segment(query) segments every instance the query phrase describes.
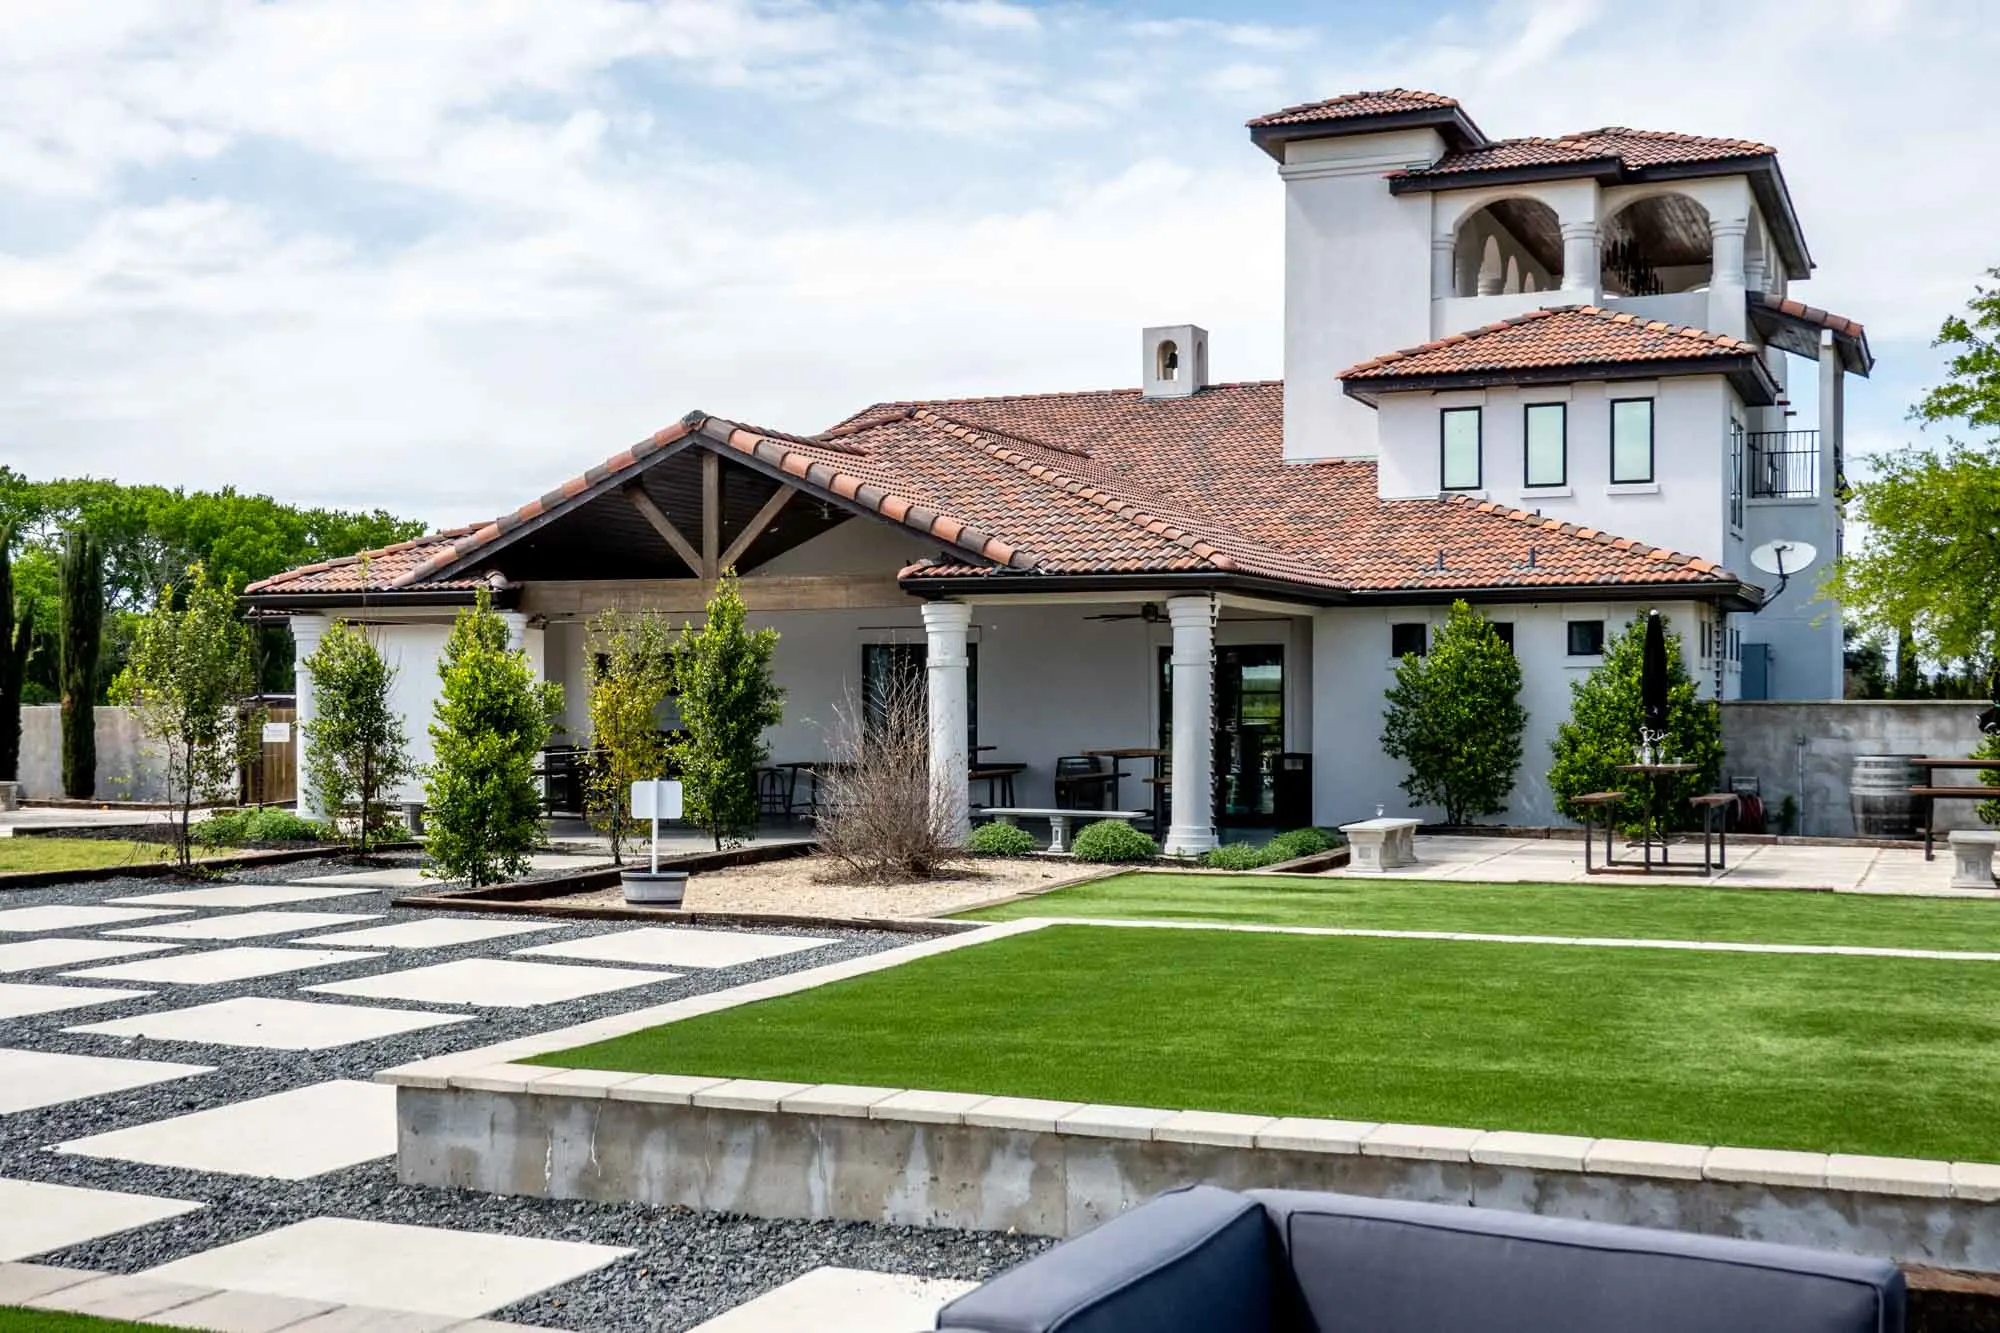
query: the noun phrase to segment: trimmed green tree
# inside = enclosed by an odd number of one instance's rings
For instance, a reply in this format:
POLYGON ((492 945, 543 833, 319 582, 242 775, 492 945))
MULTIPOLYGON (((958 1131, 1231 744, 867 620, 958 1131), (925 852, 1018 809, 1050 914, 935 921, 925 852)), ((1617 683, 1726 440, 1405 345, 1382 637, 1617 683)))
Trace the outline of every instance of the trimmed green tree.
POLYGON ((483 885, 526 872, 528 852, 541 843, 540 802, 533 769, 563 704, 561 686, 537 679, 524 651, 510 647, 507 625, 481 588, 475 606, 459 613, 439 665, 441 689, 430 731, 436 759, 426 772, 426 849, 434 872, 440 877, 483 885))
POLYGON ((1520 765, 1527 714, 1519 701, 1522 678, 1518 659, 1485 617, 1460 600, 1434 634, 1427 654, 1406 654, 1396 668, 1394 687, 1388 690, 1382 742, 1385 753, 1404 761, 1409 773, 1399 785, 1415 804, 1442 806, 1447 824, 1465 824, 1475 817, 1504 811, 1520 765))
POLYGON ((152 611, 137 622, 126 666, 113 684, 112 699, 133 709, 142 733, 158 743, 164 753, 170 798, 175 802, 175 846, 183 868, 191 859, 190 823, 194 807, 233 801, 241 768, 253 759, 259 743, 262 710, 244 708, 241 702, 255 691, 255 664, 250 631, 238 618, 234 598, 198 564, 190 568, 185 588, 164 587, 152 611))
MULTIPOLYGON (((1572 683, 1572 712, 1552 742, 1553 761, 1548 778, 1562 814, 1581 823, 1581 809, 1573 804, 1574 798, 1597 791, 1624 790, 1632 797, 1627 809, 1630 824, 1636 828, 1641 795, 1638 776, 1616 772, 1616 765, 1637 763, 1642 719, 1641 678, 1646 619, 1641 613, 1605 644, 1602 663, 1585 678, 1572 683)), ((1668 726, 1663 761, 1695 764, 1695 770, 1673 779, 1669 818, 1687 819, 1689 798, 1715 790, 1723 763, 1720 713, 1713 701, 1701 699, 1684 660, 1681 636, 1670 629, 1665 635, 1669 683, 1668 726)))
POLYGON ((32 600, 24 603, 17 614, 11 554, 15 536, 14 524, 0 524, 0 781, 17 780, 22 732, 21 706, 28 659, 33 645, 35 608, 32 600))
POLYGON ((671 630, 660 617, 646 613, 628 616, 611 610, 590 621, 588 642, 592 655, 589 708, 594 759, 585 788, 589 820, 610 838, 615 863, 622 864, 627 845, 640 833, 642 822, 631 817, 628 795, 632 782, 661 778, 666 772, 667 748, 656 717, 671 684, 671 630))
POLYGON ((783 690, 774 683, 772 664, 779 635, 773 629, 750 630, 734 570, 725 570, 707 605, 704 626, 685 626, 670 655, 670 687, 677 696, 682 730, 668 748, 681 773, 685 818, 711 834, 716 847, 754 833, 757 820, 756 769, 769 758, 763 734, 782 720, 783 690))
POLYGON ((390 822, 384 797, 414 773, 402 720, 390 701, 396 671, 362 630, 335 619, 306 663, 312 678, 312 716, 305 726, 305 775, 309 807, 324 814, 339 830, 342 811, 356 809, 355 841, 365 851, 390 822))
POLYGON ((96 760, 94 719, 103 631, 104 598, 102 553, 96 540, 87 532, 76 531, 66 536, 61 560, 60 645, 59 679, 61 734, 61 776, 64 793, 72 799, 88 799, 95 795, 96 760))

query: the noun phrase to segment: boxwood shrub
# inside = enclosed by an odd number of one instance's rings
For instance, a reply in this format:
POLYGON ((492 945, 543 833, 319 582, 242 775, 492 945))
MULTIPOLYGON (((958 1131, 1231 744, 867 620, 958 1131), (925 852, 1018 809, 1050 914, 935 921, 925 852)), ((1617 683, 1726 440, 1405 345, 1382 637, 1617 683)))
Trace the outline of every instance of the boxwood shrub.
POLYGON ((1265 849, 1271 853, 1270 864, 1326 852, 1338 845, 1338 838, 1324 829, 1305 827, 1283 833, 1273 838, 1265 849))
POLYGON ((1199 861, 1205 867, 1229 870, 1254 870, 1273 863, 1278 858, 1272 855, 1268 847, 1260 847, 1247 843, 1233 843, 1219 846, 1203 854, 1199 861))
POLYGON ((1037 850, 1037 841, 1029 832, 1016 826, 995 821, 974 828, 967 841, 968 850, 978 855, 999 856, 1025 856, 1037 850))
POLYGON ((1152 838, 1120 820, 1101 820, 1088 825, 1078 832, 1070 847, 1075 860, 1100 863, 1140 862, 1152 859, 1158 855, 1158 847, 1152 838))

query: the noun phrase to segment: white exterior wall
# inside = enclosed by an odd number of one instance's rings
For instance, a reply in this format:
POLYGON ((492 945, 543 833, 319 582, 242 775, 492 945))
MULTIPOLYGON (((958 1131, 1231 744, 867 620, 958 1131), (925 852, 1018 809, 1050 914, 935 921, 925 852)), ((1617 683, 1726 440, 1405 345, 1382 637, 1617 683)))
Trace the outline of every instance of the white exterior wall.
MULTIPOLYGON (((1392 686, 1396 660, 1390 653, 1392 623, 1423 621, 1435 627, 1448 619, 1448 606, 1321 610, 1314 618, 1314 675, 1317 691, 1328 703, 1317 710, 1314 739, 1315 823, 1330 826, 1374 816, 1378 804, 1388 816, 1442 820, 1442 809, 1412 806, 1399 785, 1408 770, 1381 751, 1381 715, 1385 692, 1392 686)), ((1683 651, 1706 696, 1713 692, 1715 662, 1701 662, 1699 620, 1710 613, 1697 603, 1496 604, 1479 608, 1493 621, 1512 621, 1523 678, 1521 701, 1528 713, 1521 768, 1506 813, 1480 821, 1527 826, 1562 825, 1546 781, 1552 739, 1570 711, 1571 685, 1601 663, 1601 657, 1568 657, 1566 622, 1573 619, 1606 621, 1607 638, 1645 610, 1660 609, 1671 630, 1681 635, 1683 651)))
POLYGON ((1727 529, 1730 414, 1742 414, 1740 401, 1722 376, 1691 376, 1657 380, 1391 394, 1382 396, 1378 486, 1384 499, 1432 497, 1441 492, 1441 410, 1456 407, 1481 407, 1483 487, 1474 495, 1626 537, 1713 559, 1742 570, 1741 545, 1727 529), (1613 486, 1610 481, 1610 402, 1616 398, 1654 399, 1654 483, 1613 486), (1525 406, 1549 401, 1567 404, 1567 485, 1559 487, 1525 487, 1525 406))
POLYGON ((1443 140, 1431 129, 1290 143, 1280 173, 1286 185, 1285 399, 1284 452, 1288 459, 1372 456, 1375 451, 1375 422, 1366 408, 1344 397, 1336 376, 1347 367, 1387 351, 1427 341, 1430 331, 1432 203, 1428 194, 1393 196, 1383 178, 1390 170, 1433 163, 1443 152, 1443 140))

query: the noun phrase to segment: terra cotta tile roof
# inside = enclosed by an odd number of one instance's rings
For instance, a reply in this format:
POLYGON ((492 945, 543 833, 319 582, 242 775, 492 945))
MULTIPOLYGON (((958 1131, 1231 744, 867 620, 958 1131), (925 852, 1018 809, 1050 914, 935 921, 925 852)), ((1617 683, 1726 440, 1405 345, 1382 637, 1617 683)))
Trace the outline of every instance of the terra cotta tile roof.
POLYGON ((711 448, 941 543, 941 556, 903 571, 913 581, 971 572, 997 579, 1059 575, 1202 574, 1247 576, 1321 593, 1680 584, 1712 594, 1736 589, 1736 580, 1712 562, 1464 497, 1382 501, 1373 460, 1283 462, 1282 383, 1267 381, 1213 386, 1180 399, 1148 399, 1131 389, 871 405, 819 436, 777 434, 697 413, 523 508, 490 523, 443 533, 368 558, 293 571, 249 588, 256 597, 360 591, 362 575, 378 591, 469 584, 481 575, 480 558, 525 520, 586 499, 641 468, 668 445, 711 448))
POLYGON ((1459 106, 1457 99, 1424 91, 1397 88, 1393 89, 1348 93, 1319 101, 1292 106, 1247 121, 1248 127, 1307 124, 1417 111, 1448 110, 1459 106))
POLYGON ((1567 306, 1533 310, 1465 332, 1378 356, 1342 371, 1339 378, 1347 381, 1509 371, 1606 363, 1709 361, 1756 356, 1756 348, 1741 340, 1692 327, 1647 320, 1629 313, 1593 306, 1567 306))
POLYGON ((1542 166, 1563 166, 1609 162, 1627 171, 1671 164, 1698 163, 1775 155, 1776 148, 1754 141, 1615 127, 1608 127, 1554 138, 1534 137, 1506 139, 1447 153, 1430 167, 1394 173, 1409 178, 1542 166))

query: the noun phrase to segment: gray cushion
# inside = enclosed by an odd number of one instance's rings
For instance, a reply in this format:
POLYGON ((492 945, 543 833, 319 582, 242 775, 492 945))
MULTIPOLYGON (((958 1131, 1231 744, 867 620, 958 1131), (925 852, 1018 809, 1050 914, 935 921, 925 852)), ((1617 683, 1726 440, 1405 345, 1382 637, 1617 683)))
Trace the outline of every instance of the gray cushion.
POLYGON ((1169 1192, 998 1277, 946 1306, 937 1318, 936 1328, 1001 1333, 1273 1333, 1270 1296, 1277 1273, 1265 1210, 1245 1196, 1203 1185, 1169 1192))
POLYGON ((1665 1231, 1582 1222, 1497 1211, 1286 1191, 1258 1191, 1289 1259, 1302 1326, 1323 1333, 1535 1333, 1559 1330, 1635 1333, 1902 1333, 1904 1296, 1901 1273, 1887 1261, 1665 1231))

